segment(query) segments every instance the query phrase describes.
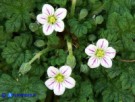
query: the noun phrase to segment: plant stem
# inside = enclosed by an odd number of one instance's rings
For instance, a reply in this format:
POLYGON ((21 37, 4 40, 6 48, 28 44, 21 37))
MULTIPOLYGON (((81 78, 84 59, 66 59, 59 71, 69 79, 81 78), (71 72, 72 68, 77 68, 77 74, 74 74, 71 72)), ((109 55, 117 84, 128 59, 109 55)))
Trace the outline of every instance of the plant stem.
POLYGON ((71 12, 71 17, 73 17, 74 16, 76 3, 77 0, 70 0, 72 1, 71 12))
POLYGON ((135 60, 130 60, 120 59, 121 62, 135 62, 135 60))
POLYGON ((48 91, 50 92, 47 92, 47 96, 44 102, 53 102, 54 96, 53 92, 52 91, 48 91))
POLYGON ((100 6, 97 10, 92 12, 92 15, 96 15, 100 13, 104 8, 105 4, 104 4, 100 6))
POLYGON ((71 39, 67 38, 67 45, 69 53, 69 54, 73 55, 72 43, 71 39))
POLYGON ((58 96, 54 96, 54 102, 59 102, 59 97, 58 96))
POLYGON ((40 51, 29 61, 29 64, 31 64, 37 59, 39 59, 42 54, 46 53, 50 50, 48 46, 47 48, 40 51))

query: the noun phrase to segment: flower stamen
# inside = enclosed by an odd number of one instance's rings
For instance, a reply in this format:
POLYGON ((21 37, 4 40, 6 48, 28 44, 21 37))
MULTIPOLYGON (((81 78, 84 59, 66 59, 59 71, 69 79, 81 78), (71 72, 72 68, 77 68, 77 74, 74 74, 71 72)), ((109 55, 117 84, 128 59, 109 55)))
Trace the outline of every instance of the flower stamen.
POLYGON ((59 73, 59 74, 56 75, 55 78, 57 82, 63 82, 64 80, 64 76, 63 75, 59 73))
POLYGON ((102 58, 105 54, 104 50, 102 49, 97 49, 97 50, 95 54, 98 58, 102 58))
POLYGON ((55 16, 53 15, 52 15, 48 17, 48 23, 52 24, 56 23, 56 19, 57 20, 55 16))

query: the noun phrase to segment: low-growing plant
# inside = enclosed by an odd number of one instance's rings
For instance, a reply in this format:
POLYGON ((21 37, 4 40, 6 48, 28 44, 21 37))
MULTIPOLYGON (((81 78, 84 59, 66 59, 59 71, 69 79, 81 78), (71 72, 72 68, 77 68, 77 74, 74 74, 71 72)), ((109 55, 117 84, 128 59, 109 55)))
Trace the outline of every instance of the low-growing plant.
POLYGON ((135 0, 0 0, 0 102, 135 102, 135 0))

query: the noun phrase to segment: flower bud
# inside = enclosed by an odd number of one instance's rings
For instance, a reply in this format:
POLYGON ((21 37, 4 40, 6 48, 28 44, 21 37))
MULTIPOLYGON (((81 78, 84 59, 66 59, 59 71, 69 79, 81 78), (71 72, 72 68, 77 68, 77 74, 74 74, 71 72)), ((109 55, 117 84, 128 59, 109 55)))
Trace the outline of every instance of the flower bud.
POLYGON ((89 41, 95 41, 96 39, 96 35, 92 34, 88 36, 89 41))
POLYGON ((101 16, 97 16, 95 20, 96 25, 97 24, 101 24, 104 20, 104 18, 100 15, 101 16))
POLYGON ((38 27, 37 23, 32 23, 29 25, 29 29, 33 32, 34 32, 38 30, 38 27))
POLYGON ((79 16, 79 18, 80 20, 85 18, 88 14, 88 10, 86 9, 81 9, 79 16))
POLYGON ((46 44, 45 43, 44 41, 39 39, 40 40, 36 40, 34 44, 36 47, 42 47, 46 44))
POLYGON ((31 69, 31 64, 27 63, 23 63, 20 68, 19 71, 20 73, 24 75, 25 74, 31 69))
POLYGON ((72 69, 74 68, 76 64, 76 60, 73 54, 69 54, 67 57, 66 65, 70 66, 72 69))

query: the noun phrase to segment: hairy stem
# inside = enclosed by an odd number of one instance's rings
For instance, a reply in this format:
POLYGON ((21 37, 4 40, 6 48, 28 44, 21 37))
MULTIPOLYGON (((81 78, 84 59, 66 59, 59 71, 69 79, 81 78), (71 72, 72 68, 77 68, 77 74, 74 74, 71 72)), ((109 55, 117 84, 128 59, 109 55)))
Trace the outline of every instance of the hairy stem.
POLYGON ((120 59, 121 62, 135 62, 135 60, 130 60, 120 59))
POLYGON ((69 53, 69 54, 73 55, 72 42, 70 39, 67 39, 67 45, 69 53))
POLYGON ((73 17, 74 16, 76 3, 77 0, 70 0, 72 1, 71 12, 71 17, 73 17))
POLYGON ((42 50, 37 53, 36 54, 29 62, 29 64, 31 64, 36 60, 40 58, 40 56, 44 54, 45 53, 46 53, 50 50, 48 46, 47 48, 42 50))

